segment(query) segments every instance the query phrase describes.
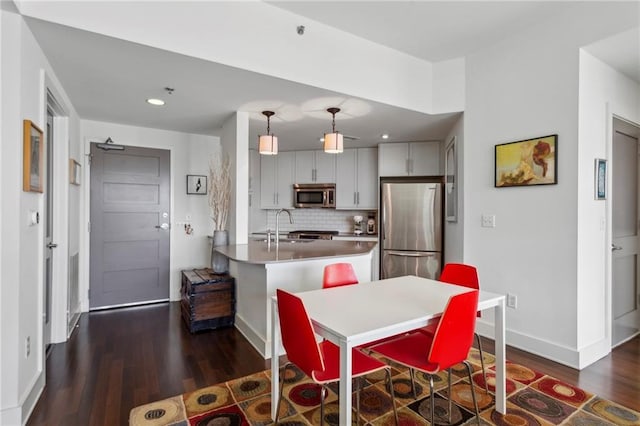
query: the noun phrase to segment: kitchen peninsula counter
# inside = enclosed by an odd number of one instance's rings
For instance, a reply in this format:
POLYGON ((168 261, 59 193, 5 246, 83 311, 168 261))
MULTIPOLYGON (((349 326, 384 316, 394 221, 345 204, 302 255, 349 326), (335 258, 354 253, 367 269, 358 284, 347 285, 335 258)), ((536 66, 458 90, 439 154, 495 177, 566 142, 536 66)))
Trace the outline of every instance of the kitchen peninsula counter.
POLYGON ((325 258, 359 256, 371 252, 376 246, 376 242, 361 241, 318 240, 280 241, 278 248, 273 241, 269 249, 265 241, 251 241, 247 244, 216 247, 215 250, 234 261, 253 264, 261 264, 287 262, 325 258))
POLYGON ((372 270, 377 243, 368 241, 305 240, 293 242, 289 240, 281 240, 277 250, 273 241, 269 250, 265 241, 259 240, 245 244, 216 247, 215 250, 229 258, 229 274, 235 278, 236 286, 236 307, 235 326, 261 354, 266 359, 271 357, 271 299, 276 293, 276 289, 282 289, 294 293, 322 288, 323 273, 325 265, 341 262, 351 263, 360 283, 372 282, 372 270))

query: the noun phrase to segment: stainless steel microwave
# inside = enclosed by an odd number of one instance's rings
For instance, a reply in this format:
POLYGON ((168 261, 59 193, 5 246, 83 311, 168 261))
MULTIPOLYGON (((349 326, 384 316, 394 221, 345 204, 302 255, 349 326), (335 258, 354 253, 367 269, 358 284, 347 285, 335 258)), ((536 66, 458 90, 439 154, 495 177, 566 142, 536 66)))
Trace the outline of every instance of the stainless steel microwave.
POLYGON ((336 188, 335 184, 293 184, 294 200, 294 207, 299 208, 335 208, 335 195, 336 188))

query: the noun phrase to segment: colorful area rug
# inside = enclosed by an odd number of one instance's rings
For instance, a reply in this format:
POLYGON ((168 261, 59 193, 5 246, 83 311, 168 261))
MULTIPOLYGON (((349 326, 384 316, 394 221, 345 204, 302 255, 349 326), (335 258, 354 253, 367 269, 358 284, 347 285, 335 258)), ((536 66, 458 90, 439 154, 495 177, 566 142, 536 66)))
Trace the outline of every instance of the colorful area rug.
MULTIPOLYGON (((494 356, 485 353, 489 394, 485 392, 478 351, 472 349, 468 357, 474 368, 473 378, 483 425, 513 426, 538 425, 612 426, 640 425, 640 413, 515 363, 507 363, 507 415, 501 415, 495 411, 495 376, 493 372, 494 356)), ((133 426, 178 425, 182 426, 245 425, 261 426, 271 424, 270 369, 266 371, 134 408, 131 412, 129 422, 133 426)), ((320 425, 320 388, 314 384, 301 372, 288 370, 284 392, 285 396, 280 409, 280 425, 320 425)), ((430 416, 429 381, 426 375, 416 374, 418 399, 413 398, 408 369, 392 364, 393 383, 400 425, 428 425, 430 416)), ((384 371, 362 379, 359 425, 395 425, 390 396, 386 388, 384 371)), ((471 394, 464 366, 452 369, 452 398, 454 403, 451 414, 453 425, 476 424, 471 394)), ((434 377, 436 411, 436 424, 448 424, 448 405, 447 372, 434 377)), ((338 425, 338 384, 332 386, 325 402, 324 424, 338 425)))

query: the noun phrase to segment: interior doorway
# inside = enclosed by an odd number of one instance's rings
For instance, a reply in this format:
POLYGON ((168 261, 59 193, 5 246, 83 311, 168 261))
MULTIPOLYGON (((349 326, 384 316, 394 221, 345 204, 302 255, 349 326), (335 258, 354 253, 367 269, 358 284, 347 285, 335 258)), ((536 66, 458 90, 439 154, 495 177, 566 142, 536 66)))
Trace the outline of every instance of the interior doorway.
POLYGON ((618 346, 640 333, 640 201, 640 150, 638 144, 640 133, 640 127, 629 122, 614 117, 613 122, 612 149, 612 265, 612 307, 612 347, 618 346))
POLYGON ((166 150, 119 145, 114 143, 92 143, 90 149, 91 156, 90 233, 90 280, 89 303, 90 310, 102 309, 169 300, 170 228, 170 151, 166 150))
POLYGON ((48 105, 47 109, 46 132, 45 138, 46 144, 46 187, 44 193, 45 216, 44 219, 44 242, 45 246, 44 251, 44 287, 43 292, 44 296, 43 329, 43 342, 45 349, 45 353, 48 353, 48 349, 52 341, 51 336, 52 303, 53 273, 53 252, 58 245, 54 242, 54 219, 53 215, 54 211, 54 164, 54 148, 55 144, 54 135, 54 113, 48 105))

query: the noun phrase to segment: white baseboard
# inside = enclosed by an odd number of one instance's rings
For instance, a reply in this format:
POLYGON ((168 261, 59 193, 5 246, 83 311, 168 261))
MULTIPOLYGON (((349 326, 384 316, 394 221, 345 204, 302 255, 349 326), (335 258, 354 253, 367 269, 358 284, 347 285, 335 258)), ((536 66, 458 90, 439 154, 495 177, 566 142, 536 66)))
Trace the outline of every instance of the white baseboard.
MULTIPOLYGON (((577 369, 582 369, 606 355, 611 351, 610 345, 605 339, 583 348, 579 350, 561 345, 511 330, 506 329, 506 341, 507 345, 514 347, 564 365, 577 369)), ((476 324, 476 331, 481 335, 494 339, 494 325, 480 320, 476 324)))
MULTIPOLYGON (((236 313, 235 322, 235 327, 251 344, 263 357, 265 359, 271 359, 271 341, 263 338, 243 320, 241 316, 236 313)), ((281 344, 280 349, 280 355, 286 354, 284 348, 281 344)))
POLYGON ((263 357, 263 358, 267 359, 271 357, 271 351, 270 344, 255 331, 240 315, 236 313, 235 320, 235 327, 263 357))

